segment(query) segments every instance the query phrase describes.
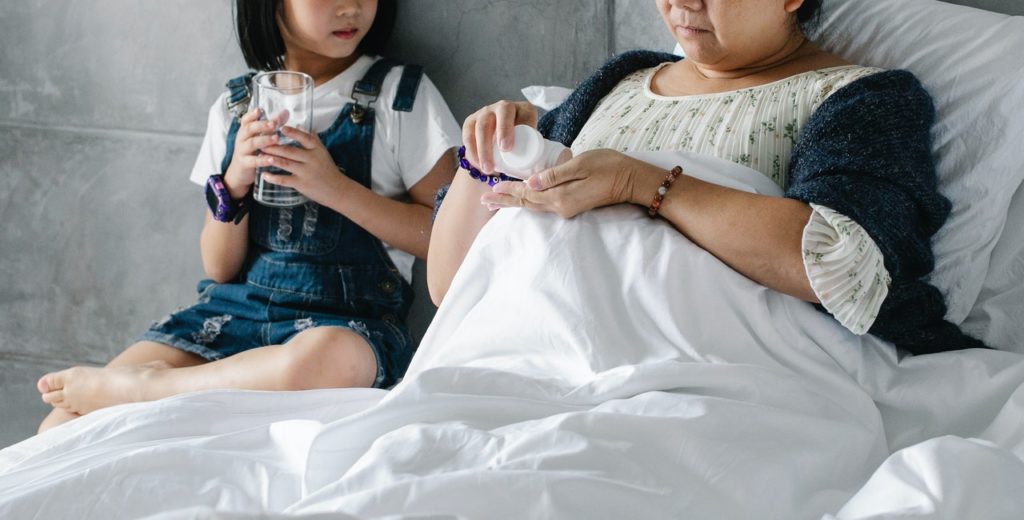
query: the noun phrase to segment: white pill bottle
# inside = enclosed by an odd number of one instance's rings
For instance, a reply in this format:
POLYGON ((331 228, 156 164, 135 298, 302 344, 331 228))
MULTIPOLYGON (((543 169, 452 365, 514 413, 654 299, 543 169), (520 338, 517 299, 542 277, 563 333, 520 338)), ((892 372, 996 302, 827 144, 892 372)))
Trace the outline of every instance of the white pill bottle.
POLYGON ((526 125, 517 125, 514 129, 514 142, 512 150, 504 151, 496 146, 494 154, 494 164, 497 171, 519 179, 526 179, 535 174, 563 163, 572 158, 572 153, 570 149, 560 143, 546 139, 535 129, 526 125))

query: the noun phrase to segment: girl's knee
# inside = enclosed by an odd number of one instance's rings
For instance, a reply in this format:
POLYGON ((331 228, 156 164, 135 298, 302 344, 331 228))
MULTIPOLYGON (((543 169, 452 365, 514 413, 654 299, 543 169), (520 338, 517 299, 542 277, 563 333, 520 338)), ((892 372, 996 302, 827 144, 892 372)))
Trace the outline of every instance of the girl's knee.
POLYGON ((315 327, 301 332, 288 341, 284 348, 286 363, 285 369, 289 378, 297 389, 348 387, 372 387, 377 371, 377 361, 372 349, 364 337, 350 330, 337 327, 315 327))

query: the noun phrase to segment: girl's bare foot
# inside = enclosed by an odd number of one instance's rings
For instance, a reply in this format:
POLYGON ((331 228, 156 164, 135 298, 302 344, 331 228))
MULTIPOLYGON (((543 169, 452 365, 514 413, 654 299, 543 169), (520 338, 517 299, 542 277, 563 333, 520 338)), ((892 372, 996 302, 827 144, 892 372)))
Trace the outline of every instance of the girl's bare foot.
POLYGON ((36 384, 43 401, 69 413, 83 415, 98 409, 124 403, 147 400, 145 390, 149 380, 161 371, 173 368, 169 363, 162 361, 156 361, 140 365, 98 368, 88 367, 76 367, 44 375, 36 384))

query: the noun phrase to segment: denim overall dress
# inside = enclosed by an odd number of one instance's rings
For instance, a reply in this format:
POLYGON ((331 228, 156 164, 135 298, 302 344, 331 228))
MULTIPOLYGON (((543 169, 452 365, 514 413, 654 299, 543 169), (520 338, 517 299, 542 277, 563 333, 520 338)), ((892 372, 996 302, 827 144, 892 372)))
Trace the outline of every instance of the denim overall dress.
MULTIPOLYGON (((253 203, 249 215, 249 251, 241 274, 231 283, 219 284, 207 279, 198 283, 199 301, 157 322, 139 339, 162 343, 193 353, 212 361, 258 347, 283 344, 299 332, 314 327, 331 326, 352 330, 365 338, 375 353, 378 367, 374 387, 389 388, 403 376, 415 350, 404 322, 414 293, 391 260, 380 240, 337 212, 311 201, 293 208, 275 208, 253 203)), ((371 154, 375 128, 374 105, 386 75, 398 63, 381 58, 357 84, 352 96, 357 102, 346 104, 332 125, 318 136, 340 169, 351 179, 371 188, 371 154)), ((227 135, 227 151, 222 163, 222 172, 228 169, 241 116, 248 102, 250 74, 229 81, 229 107, 239 107, 227 135)), ((411 112, 422 73, 420 66, 404 65, 393 109, 411 112)))

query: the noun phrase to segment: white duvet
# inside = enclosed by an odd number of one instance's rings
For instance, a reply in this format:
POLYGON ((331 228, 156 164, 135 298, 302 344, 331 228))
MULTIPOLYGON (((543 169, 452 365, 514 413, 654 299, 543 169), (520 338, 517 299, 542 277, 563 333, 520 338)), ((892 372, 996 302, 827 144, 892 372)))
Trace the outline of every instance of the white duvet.
MULTIPOLYGON (((0 452, 0 518, 243 518, 259 512, 269 517, 658 518, 879 518, 1024 519, 1024 354, 978 350, 900 359, 879 339, 855 336, 808 304, 764 288, 738 274, 661 221, 650 221, 641 207, 613 207, 567 219, 515 209, 501 210, 483 230, 432 323, 405 380, 390 392, 363 389, 280 393, 214 391, 102 410, 0 452)), ((718 159, 687 157, 688 173, 767 194, 774 188, 759 173, 718 159)), ((650 162, 673 162, 672 157, 650 155, 650 162)))

